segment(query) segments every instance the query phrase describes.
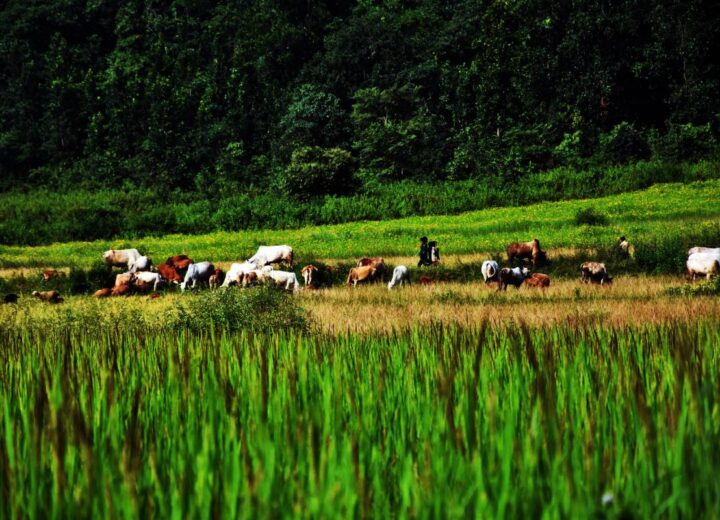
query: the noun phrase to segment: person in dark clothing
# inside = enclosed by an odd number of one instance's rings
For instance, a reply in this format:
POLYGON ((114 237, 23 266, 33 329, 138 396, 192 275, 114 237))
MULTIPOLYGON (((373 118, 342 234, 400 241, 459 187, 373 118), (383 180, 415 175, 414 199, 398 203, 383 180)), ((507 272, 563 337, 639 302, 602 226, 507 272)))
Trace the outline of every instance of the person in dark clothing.
POLYGON ((418 267, 430 265, 430 249, 428 245, 428 237, 424 236, 420 238, 420 246, 418 267))

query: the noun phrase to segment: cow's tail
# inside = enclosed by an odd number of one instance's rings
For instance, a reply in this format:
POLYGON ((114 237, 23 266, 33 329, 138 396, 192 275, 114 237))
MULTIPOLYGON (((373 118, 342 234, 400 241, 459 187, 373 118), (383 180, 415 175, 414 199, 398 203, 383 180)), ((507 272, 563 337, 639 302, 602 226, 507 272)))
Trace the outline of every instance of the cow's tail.
POLYGON ((289 264, 291 268, 293 267, 294 263, 294 251, 291 250, 289 254, 289 264))
POLYGON ((353 273, 353 269, 351 269, 348 275, 346 282, 346 287, 350 287, 351 283, 351 278, 353 273))

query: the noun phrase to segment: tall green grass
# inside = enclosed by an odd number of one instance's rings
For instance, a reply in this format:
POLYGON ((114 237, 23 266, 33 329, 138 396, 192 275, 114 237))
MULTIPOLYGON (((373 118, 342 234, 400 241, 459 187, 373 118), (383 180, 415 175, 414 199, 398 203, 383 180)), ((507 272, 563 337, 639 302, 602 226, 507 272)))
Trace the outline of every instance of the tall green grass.
POLYGON ((236 232, 220 232, 204 235, 170 235, 130 240, 61 243, 37 247, 0 246, 0 267, 53 266, 61 267, 71 265, 87 269, 100 261, 102 252, 108 248, 136 247, 159 262, 177 253, 187 253, 195 260, 228 261, 244 260, 253 254, 258 245, 287 243, 294 247, 298 261, 303 263, 320 259, 348 260, 368 255, 397 256, 415 255, 419 236, 427 235, 438 241, 444 255, 483 252, 500 254, 508 243, 538 238, 545 248, 614 248, 620 235, 625 235, 633 244, 643 271, 680 272, 689 245, 720 245, 720 181, 714 180, 687 184, 668 184, 654 186, 646 190, 594 199, 542 203, 524 207, 496 208, 450 216, 426 216, 376 222, 360 222, 328 226, 316 226, 293 230, 267 230, 236 232), (607 225, 577 225, 577 212, 592 207, 607 219, 607 225))
POLYGON ((86 191, 61 193, 39 190, 26 193, 0 193, 0 245, 38 245, 59 242, 104 240, 164 235, 169 233, 196 234, 224 231, 275 229, 296 229, 303 226, 335 224, 365 220, 384 220, 426 215, 456 214, 461 212, 501 206, 516 206, 542 202, 601 196, 642 189, 658 183, 689 182, 720 178, 720 163, 711 160, 694 163, 669 163, 654 161, 620 166, 596 167, 580 171, 565 167, 528 175, 512 182, 497 178, 427 184, 412 182, 380 184, 357 195, 344 197, 328 196, 305 202, 289 200, 281 194, 261 190, 238 194, 234 188, 208 194, 158 191, 145 189, 86 191))
POLYGON ((720 506, 720 483, 715 470, 720 463, 719 362, 720 327, 716 322, 617 329, 591 326, 544 329, 479 327, 469 330, 437 326, 378 336, 309 337, 294 333, 179 332, 142 338, 132 333, 48 333, 42 340, 25 332, 4 335, 0 355, 0 516, 54 517, 123 516, 260 518, 269 516, 506 518, 567 517, 712 517, 720 506))

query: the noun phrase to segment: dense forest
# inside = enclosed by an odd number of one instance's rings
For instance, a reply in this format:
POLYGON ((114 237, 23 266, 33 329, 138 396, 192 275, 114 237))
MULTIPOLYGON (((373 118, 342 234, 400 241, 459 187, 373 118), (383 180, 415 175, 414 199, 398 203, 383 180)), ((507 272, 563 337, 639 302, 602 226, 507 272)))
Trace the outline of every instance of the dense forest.
POLYGON ((168 200, 194 193, 194 200, 216 200, 229 194, 251 197, 260 194, 306 203, 332 196, 363 195, 395 182, 432 183, 451 181, 506 183, 560 167, 576 171, 648 161, 687 163, 716 158, 720 108, 720 3, 713 0, 607 0, 587 2, 544 0, 294 1, 118 0, 6 0, 0 9, 0 191, 21 191, 40 186, 60 193, 81 190, 151 190, 168 200))

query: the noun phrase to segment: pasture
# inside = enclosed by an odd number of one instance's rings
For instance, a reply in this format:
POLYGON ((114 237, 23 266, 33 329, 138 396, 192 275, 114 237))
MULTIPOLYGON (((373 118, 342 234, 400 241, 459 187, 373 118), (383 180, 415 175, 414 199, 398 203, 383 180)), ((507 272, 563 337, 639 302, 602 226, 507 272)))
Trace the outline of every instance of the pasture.
POLYGON ((679 273, 686 248, 697 239, 720 244, 720 180, 684 185, 666 185, 614 197, 467 213, 456 217, 425 217, 294 230, 148 238, 137 242, 68 243, 34 248, 0 247, 0 290, 20 293, 19 303, 0 306, 0 517, 324 517, 447 517, 451 518, 602 517, 711 517, 720 507, 720 486, 713 470, 720 462, 720 301, 717 282, 689 287, 679 273), (96 265, 104 248, 131 245, 160 261, 178 252, 225 267, 249 256, 260 244, 291 243, 297 252, 296 273, 308 260, 318 263, 331 286, 294 294, 261 287, 195 292, 163 291, 158 300, 142 295, 95 300, 87 295, 107 272, 96 265), (501 260, 506 243, 538 237, 550 255, 550 288, 497 291, 481 282, 480 263, 491 256, 501 260), (414 284, 389 291, 383 283, 347 288, 341 283, 357 256, 383 254, 390 265, 409 265, 414 284), (609 288, 579 283, 579 262, 589 259, 605 260, 615 280, 609 288), (40 287, 40 268, 60 268, 66 275, 45 285, 63 291, 64 303, 51 306, 27 296, 40 287), (440 241, 442 266, 416 270, 416 241, 423 234, 440 241), (576 212, 590 207, 607 217, 607 225, 577 225, 576 212), (636 247, 634 259, 619 258, 612 250, 621 233, 636 247), (430 286, 417 284, 419 273, 432 279, 430 286))

